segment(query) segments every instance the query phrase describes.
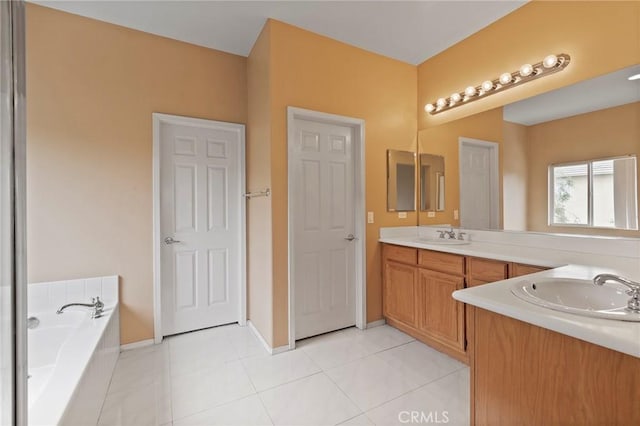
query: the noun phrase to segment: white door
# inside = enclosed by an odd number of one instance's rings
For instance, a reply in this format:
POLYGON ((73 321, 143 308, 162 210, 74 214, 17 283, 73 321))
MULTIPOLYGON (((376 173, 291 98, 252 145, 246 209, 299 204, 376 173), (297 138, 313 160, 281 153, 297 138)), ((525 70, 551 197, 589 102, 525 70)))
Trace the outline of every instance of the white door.
POLYGON ((242 160, 245 126, 197 120, 195 125, 160 122, 160 194, 162 335, 169 335, 239 321, 243 250, 242 193, 243 171, 242 160))
POLYGON ((354 130, 350 127, 296 119, 294 124, 295 137, 290 160, 293 164, 293 195, 291 216, 292 224, 292 244, 291 257, 293 276, 295 323, 295 338, 299 339, 354 325, 356 316, 355 291, 355 240, 354 195, 355 191, 354 164, 354 130))
POLYGON ((484 143, 479 142, 471 143, 461 141, 459 150, 460 162, 460 226, 469 229, 490 229, 497 228, 496 215, 498 207, 497 191, 494 187, 496 183, 494 175, 497 171, 497 161, 495 161, 497 144, 488 142, 484 143))

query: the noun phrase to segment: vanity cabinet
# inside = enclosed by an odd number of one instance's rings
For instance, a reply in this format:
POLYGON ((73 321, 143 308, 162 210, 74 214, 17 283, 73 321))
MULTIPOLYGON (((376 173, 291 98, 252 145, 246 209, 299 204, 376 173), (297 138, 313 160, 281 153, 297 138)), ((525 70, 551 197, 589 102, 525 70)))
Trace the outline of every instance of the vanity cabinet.
POLYGON ((510 267, 510 272, 509 277, 515 277, 522 276, 543 271, 549 269, 549 268, 531 265, 516 263, 512 263, 510 267))
POLYGON ((474 317, 474 343, 471 358, 471 425, 640 425, 640 412, 637 405, 640 400, 640 359, 632 356, 482 309, 470 307, 474 317))
POLYGON ((383 315, 389 324, 407 333, 417 339, 465 363, 469 363, 469 347, 472 343, 473 319, 468 307, 463 303, 455 300, 451 295, 454 291, 467 287, 475 286, 541 271, 547 268, 495 260, 387 244, 383 244, 383 315))

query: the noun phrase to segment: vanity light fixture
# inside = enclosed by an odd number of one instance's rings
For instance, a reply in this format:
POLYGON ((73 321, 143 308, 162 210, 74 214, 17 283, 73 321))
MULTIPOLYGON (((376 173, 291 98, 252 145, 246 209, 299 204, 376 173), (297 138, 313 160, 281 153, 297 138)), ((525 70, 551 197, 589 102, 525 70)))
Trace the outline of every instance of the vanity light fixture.
MULTIPOLYGON (((462 92, 453 93, 449 98, 440 98, 436 101, 425 105, 425 111, 433 115, 450 109, 488 96, 539 78, 559 72, 568 66, 570 62, 570 55, 562 53, 557 55, 548 55, 540 62, 533 64, 524 64, 516 71, 509 73, 507 72, 492 80, 487 80, 476 86, 469 86, 462 92)), ((636 79, 640 79, 640 74, 629 78, 629 80, 636 79)))
POLYGON ((638 74, 636 74, 629 77, 628 78, 629 81, 640 80, 640 73, 638 74))

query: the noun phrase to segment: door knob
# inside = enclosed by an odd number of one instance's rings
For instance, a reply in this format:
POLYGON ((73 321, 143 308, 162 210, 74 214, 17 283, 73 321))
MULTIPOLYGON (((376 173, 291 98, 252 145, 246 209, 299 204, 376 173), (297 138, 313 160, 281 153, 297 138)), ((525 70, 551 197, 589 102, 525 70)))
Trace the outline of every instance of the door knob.
POLYGON ((165 244, 169 245, 177 243, 178 243, 182 242, 178 240, 175 240, 171 237, 167 237, 163 240, 165 243, 165 244))
POLYGON ((349 234, 348 236, 344 238, 344 239, 348 241, 352 241, 357 239, 353 234, 349 234))

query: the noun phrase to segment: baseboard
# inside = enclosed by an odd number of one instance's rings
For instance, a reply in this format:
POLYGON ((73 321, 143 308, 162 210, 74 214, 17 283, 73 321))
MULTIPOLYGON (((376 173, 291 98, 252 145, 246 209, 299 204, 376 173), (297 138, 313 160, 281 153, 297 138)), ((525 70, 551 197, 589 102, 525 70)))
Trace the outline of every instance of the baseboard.
POLYGON ((381 319, 379 320, 367 323, 366 328, 367 329, 368 329, 384 325, 386 324, 386 320, 385 319, 381 319))
POLYGON ((152 346, 154 343, 154 339, 147 339, 145 340, 139 341, 122 345, 120 347, 121 352, 130 350, 137 349, 149 346, 152 346))
POLYGON ((269 354, 273 355, 284 352, 288 351, 290 349, 288 345, 272 348, 266 341, 262 335, 250 320, 247 320, 247 325, 254 334, 262 344, 265 349, 269 354))

